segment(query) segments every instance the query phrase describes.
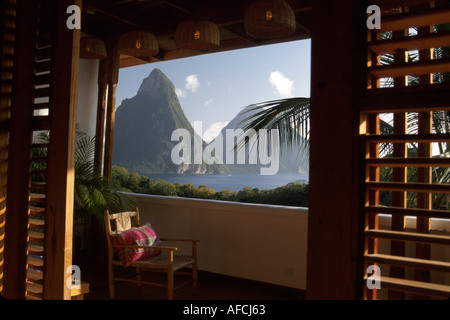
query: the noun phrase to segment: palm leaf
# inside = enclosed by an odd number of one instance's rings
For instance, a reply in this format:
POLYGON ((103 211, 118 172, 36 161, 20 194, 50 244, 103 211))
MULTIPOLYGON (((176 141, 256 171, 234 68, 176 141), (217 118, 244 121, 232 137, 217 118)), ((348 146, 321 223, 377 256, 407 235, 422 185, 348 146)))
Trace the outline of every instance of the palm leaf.
MULTIPOLYGON (((257 139, 266 139, 269 146, 273 146, 272 141, 273 139, 271 130, 276 130, 281 153, 285 147, 297 146, 301 147, 301 156, 305 159, 309 159, 309 127, 310 105, 310 98, 292 98, 269 101, 249 106, 244 114, 248 115, 241 122, 245 133, 252 129, 253 134, 255 134, 257 139)), ((249 145, 250 139, 238 139, 235 150, 246 147, 254 147, 249 145)))

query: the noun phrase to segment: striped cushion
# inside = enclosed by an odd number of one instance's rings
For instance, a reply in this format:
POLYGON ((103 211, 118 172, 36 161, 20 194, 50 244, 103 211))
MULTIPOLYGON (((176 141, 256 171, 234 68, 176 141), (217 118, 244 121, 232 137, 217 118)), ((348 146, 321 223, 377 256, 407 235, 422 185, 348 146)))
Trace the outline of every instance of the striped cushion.
MULTIPOLYGON (((128 245, 151 246, 160 246, 161 242, 153 229, 149 223, 147 223, 139 227, 126 230, 121 232, 112 233, 112 241, 113 245, 128 245)), ((155 249, 137 248, 139 249, 131 248, 116 248, 116 252, 123 265, 126 267, 136 261, 144 259, 161 253, 161 250, 155 249)))

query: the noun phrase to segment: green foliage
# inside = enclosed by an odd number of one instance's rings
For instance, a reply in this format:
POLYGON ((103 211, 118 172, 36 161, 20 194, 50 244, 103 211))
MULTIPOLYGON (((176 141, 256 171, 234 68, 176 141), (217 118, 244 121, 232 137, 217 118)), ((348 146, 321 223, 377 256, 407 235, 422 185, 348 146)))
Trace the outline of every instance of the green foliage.
POLYGON ((237 192, 230 190, 225 190, 217 191, 207 186, 203 186, 196 187, 190 183, 182 185, 178 183, 173 184, 160 179, 150 179, 144 176, 141 176, 135 172, 129 172, 124 168, 113 165, 112 172, 112 185, 116 188, 120 190, 136 193, 169 196, 203 199, 229 201, 265 204, 295 206, 308 207, 308 184, 303 181, 289 183, 285 186, 270 190, 260 190, 257 188, 245 187, 241 190, 237 192))
MULTIPOLYGON (((86 133, 82 132, 77 129, 75 145, 75 172, 74 195, 74 218, 83 218, 88 215, 94 217, 102 223, 104 211, 107 209, 113 212, 127 210, 133 205, 133 201, 132 197, 119 193, 117 188, 113 185, 108 184, 105 178, 94 170, 94 166, 95 138, 87 136, 86 133)), ((49 143, 50 137, 49 132, 41 132, 35 139, 35 143, 49 143)), ((32 164, 33 168, 43 168, 47 163, 33 162, 32 164)), ((122 171, 122 177, 131 180, 136 177, 122 171)), ((45 156, 45 149, 38 149, 36 155, 45 156)), ((39 176, 34 180, 42 180, 39 176)))

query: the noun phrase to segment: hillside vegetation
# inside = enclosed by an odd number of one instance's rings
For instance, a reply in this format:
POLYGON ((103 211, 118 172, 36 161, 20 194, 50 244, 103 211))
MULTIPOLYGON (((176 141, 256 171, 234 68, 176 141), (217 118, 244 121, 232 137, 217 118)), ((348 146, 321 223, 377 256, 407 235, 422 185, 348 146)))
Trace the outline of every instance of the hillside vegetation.
POLYGON ((308 207, 308 189, 309 185, 305 183, 292 182, 284 186, 268 190, 259 190, 258 188, 244 187, 240 191, 224 190, 217 191, 207 186, 201 186, 197 187, 191 184, 170 183, 160 179, 151 179, 134 172, 130 172, 126 169, 118 166, 113 166, 112 175, 112 186, 122 191, 145 194, 168 196, 204 199, 229 201, 277 205, 308 207))

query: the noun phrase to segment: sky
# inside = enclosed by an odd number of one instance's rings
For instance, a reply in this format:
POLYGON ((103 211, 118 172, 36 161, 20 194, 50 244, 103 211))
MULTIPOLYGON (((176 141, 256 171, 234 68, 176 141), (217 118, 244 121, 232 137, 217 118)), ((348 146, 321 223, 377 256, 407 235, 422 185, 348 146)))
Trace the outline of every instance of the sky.
POLYGON ((116 95, 116 107, 120 106, 122 100, 135 96, 143 79, 149 75, 154 68, 160 69, 174 84, 182 108, 186 116, 191 123, 201 121, 202 132, 197 132, 207 142, 211 141, 227 123, 231 121, 244 107, 256 103, 290 97, 310 97, 310 39, 279 44, 215 53, 121 69, 119 73, 119 80, 116 95))

